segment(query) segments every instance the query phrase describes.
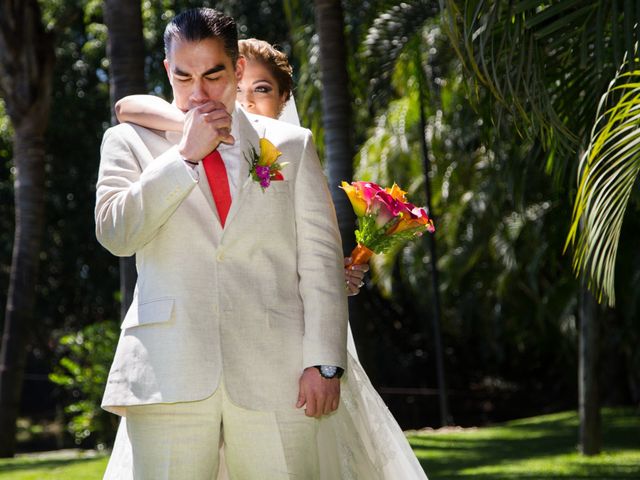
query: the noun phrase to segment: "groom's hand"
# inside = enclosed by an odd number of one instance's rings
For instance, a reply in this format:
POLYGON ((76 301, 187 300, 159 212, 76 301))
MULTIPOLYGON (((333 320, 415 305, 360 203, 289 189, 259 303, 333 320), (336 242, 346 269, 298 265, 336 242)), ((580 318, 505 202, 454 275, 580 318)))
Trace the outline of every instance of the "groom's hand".
POLYGON ((296 408, 300 408, 306 405, 305 414, 310 417, 314 417, 318 418, 334 411, 338 408, 340 396, 340 378, 327 379, 323 378, 315 367, 308 367, 304 371, 299 381, 299 393, 296 408))
POLYGON ((232 117, 226 110, 224 103, 212 100, 191 109, 186 113, 182 139, 179 145, 179 151, 183 158, 192 162, 198 162, 218 147, 221 142, 231 144, 235 143, 234 137, 230 134, 232 117))

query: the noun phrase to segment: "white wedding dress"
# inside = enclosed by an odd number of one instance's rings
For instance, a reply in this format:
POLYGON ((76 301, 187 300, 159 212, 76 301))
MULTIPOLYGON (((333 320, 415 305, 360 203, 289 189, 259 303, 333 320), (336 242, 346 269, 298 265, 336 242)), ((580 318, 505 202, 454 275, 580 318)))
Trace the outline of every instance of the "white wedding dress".
MULTIPOLYGON (((370 381, 359 362, 350 327, 348 333, 348 363, 341 382, 341 398, 339 407, 333 414, 320 418, 317 438, 321 480, 428 480, 426 475, 411 448, 403 432, 370 381)), ((127 435, 126 420, 124 416, 120 423, 111 456, 103 480, 133 480, 131 444, 127 435)), ((294 101, 292 96, 283 109, 280 120, 299 125, 299 121, 294 101)), ((224 447, 220 447, 220 469, 217 480, 228 480, 224 459, 224 447)))

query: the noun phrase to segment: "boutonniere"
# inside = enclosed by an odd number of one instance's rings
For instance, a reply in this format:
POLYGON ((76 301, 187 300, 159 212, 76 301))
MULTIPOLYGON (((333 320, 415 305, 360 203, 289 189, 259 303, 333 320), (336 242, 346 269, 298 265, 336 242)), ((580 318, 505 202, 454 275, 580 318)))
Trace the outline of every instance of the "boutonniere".
POLYGON ((289 162, 279 163, 277 161, 278 157, 282 154, 270 141, 265 138, 260 138, 260 155, 253 146, 248 156, 245 153, 245 158, 248 162, 250 166, 249 174, 253 180, 259 183, 264 192, 269 186, 272 181, 280 181, 285 180, 281 171, 289 162))

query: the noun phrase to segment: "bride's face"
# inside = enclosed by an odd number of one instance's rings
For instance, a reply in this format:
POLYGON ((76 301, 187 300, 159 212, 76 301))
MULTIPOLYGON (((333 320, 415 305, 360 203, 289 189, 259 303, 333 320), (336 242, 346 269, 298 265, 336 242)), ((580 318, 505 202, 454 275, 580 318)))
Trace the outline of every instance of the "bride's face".
POLYGON ((243 107, 248 112, 274 118, 278 117, 285 102, 285 95, 280 91, 276 80, 267 67, 258 61, 252 60, 246 62, 243 75, 241 79, 238 83, 237 94, 237 100, 243 107))

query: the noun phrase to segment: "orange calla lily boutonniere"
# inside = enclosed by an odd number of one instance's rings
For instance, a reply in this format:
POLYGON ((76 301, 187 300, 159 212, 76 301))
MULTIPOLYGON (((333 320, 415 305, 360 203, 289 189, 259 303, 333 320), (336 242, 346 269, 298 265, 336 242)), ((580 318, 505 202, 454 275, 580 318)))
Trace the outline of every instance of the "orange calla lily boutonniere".
POLYGON ((264 192, 269 186, 272 181, 281 181, 285 179, 281 171, 289 162, 281 163, 277 162, 278 157, 282 154, 270 141, 265 138, 260 138, 260 154, 252 147, 249 156, 245 155, 245 158, 248 162, 250 166, 249 174, 253 180, 259 183, 264 192))
POLYGON ((374 253, 379 254, 388 251, 392 246, 420 235, 426 231, 434 233, 435 229, 432 221, 424 208, 415 206, 407 201, 404 191, 396 183, 390 188, 383 188, 374 183, 360 181, 349 183, 343 181, 341 187, 348 196, 358 220, 358 229, 355 233, 357 245, 351 254, 353 264, 366 264, 374 253))

